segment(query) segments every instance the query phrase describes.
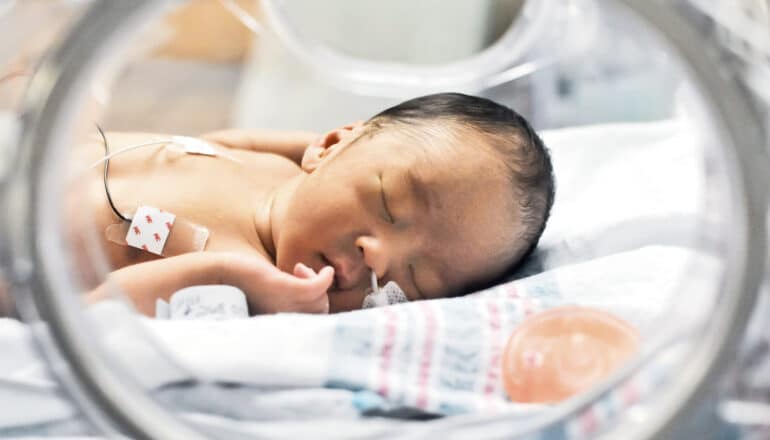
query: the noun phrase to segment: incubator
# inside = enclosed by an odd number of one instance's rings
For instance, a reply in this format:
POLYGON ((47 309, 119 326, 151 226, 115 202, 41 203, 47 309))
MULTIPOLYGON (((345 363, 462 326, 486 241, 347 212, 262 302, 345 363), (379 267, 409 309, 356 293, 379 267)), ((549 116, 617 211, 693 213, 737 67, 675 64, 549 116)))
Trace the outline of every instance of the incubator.
MULTIPOLYGON (((0 436, 93 436, 143 438, 513 438, 528 439, 639 438, 769 438, 770 432, 770 299, 767 288, 768 132, 770 121, 770 5, 766 1, 506 0, 461 1, 165 0, 0 0, 3 45, 0 49, 0 275, 0 436), (291 306, 259 309, 245 287, 222 275, 178 290, 170 297, 128 295, 121 280, 144 286, 150 277, 116 270, 117 255, 132 255, 128 268, 185 255, 193 279, 204 279, 197 259, 226 248, 234 228, 224 210, 247 207, 240 195, 259 177, 246 172, 255 154, 271 154, 279 177, 306 159, 236 148, 221 139, 233 133, 259 133, 273 145, 287 144, 287 133, 313 148, 320 132, 351 126, 409 98, 445 92, 483 96, 518 111, 535 128, 550 152, 556 184, 555 202, 537 247, 512 274, 464 295, 417 297, 415 286, 375 272, 381 263, 370 257, 360 298, 348 313, 295 313, 291 306), (180 169, 187 170, 177 211, 158 203, 180 169), (221 211, 197 218, 183 208, 215 199, 221 211), (142 177, 129 181, 124 163, 145 163, 142 177), (103 204, 102 215, 90 208, 93 199, 103 204), (131 198, 134 183, 145 199, 131 198), (93 184, 76 185, 87 174, 93 184)), ((348 283, 343 262, 321 254, 324 270, 299 264, 289 276, 304 287, 326 276, 331 291, 348 283)), ((465 271, 478 243, 471 243, 437 278, 449 279, 465 271)), ((318 298, 314 311, 329 311, 331 293, 318 298)), ((256 290, 280 277, 250 282, 256 290)), ((226 270, 247 263, 228 257, 226 270)))

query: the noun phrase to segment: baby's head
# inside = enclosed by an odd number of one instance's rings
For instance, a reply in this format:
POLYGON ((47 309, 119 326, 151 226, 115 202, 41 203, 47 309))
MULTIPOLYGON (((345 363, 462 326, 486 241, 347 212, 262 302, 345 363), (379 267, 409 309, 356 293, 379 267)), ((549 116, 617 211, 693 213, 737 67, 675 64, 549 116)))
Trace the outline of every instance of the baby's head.
POLYGON ((535 247, 544 228, 554 197, 554 183, 549 155, 542 142, 524 118, 513 111, 486 99, 454 93, 431 95, 406 101, 365 121, 330 131, 307 148, 302 164, 306 174, 297 185, 287 206, 276 243, 276 263, 280 269, 290 271, 299 261, 317 270, 329 264, 335 267, 335 282, 329 292, 331 312, 360 308, 373 270, 382 283, 395 280, 410 300, 458 295, 490 284, 509 274, 535 247))

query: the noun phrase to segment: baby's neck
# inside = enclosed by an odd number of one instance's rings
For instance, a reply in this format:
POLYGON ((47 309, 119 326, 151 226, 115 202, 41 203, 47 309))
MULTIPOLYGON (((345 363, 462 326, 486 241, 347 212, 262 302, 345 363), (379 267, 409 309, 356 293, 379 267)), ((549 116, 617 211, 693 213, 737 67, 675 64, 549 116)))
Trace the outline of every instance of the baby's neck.
POLYGON ((262 244, 274 263, 276 262, 276 247, 287 208, 292 197, 297 187, 305 178, 305 173, 300 173, 277 186, 262 202, 257 204, 254 217, 257 234, 262 244))

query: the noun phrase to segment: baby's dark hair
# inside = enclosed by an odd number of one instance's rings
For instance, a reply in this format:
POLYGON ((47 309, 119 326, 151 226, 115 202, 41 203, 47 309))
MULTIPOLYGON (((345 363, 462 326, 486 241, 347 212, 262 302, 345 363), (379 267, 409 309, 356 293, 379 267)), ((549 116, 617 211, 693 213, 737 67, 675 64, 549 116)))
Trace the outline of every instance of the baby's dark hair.
POLYGON ((458 127, 470 129, 486 137, 487 143, 501 158, 510 180, 521 216, 522 229, 517 248, 511 250, 511 265, 503 276, 508 277, 535 248, 546 225, 554 199, 555 185, 549 152, 540 138, 526 120, 514 110, 484 98, 456 93, 440 93, 412 99, 387 109, 371 118, 366 124, 368 134, 389 126, 413 126, 420 123, 435 121, 455 122, 458 127))

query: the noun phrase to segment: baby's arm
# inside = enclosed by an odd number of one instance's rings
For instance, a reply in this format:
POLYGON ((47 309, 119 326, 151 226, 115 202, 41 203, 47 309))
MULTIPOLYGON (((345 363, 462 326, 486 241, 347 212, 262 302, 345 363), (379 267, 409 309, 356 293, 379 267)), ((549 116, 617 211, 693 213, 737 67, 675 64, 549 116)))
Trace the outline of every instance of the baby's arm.
POLYGON ((86 302, 94 302, 108 297, 109 289, 116 287, 110 283, 118 284, 142 314, 154 316, 156 298, 168 300, 173 293, 181 289, 195 285, 227 284, 240 288, 246 295, 251 314, 285 312, 327 313, 329 305, 327 291, 333 280, 333 270, 330 266, 317 273, 298 263, 292 275, 281 271, 261 256, 231 253, 198 252, 185 254, 128 266, 111 273, 108 280, 87 295, 86 302))
POLYGON ((156 298, 168 300, 173 293, 183 288, 195 285, 217 284, 218 273, 217 260, 201 253, 190 253, 128 266, 110 273, 107 280, 95 289, 87 294, 86 302, 91 303, 107 298, 112 289, 119 287, 132 301, 139 312, 148 316, 154 316, 156 298))
POLYGON ((310 143, 320 136, 316 133, 297 131, 288 132, 263 130, 246 130, 230 129, 205 134, 200 137, 205 140, 223 145, 230 148, 277 154, 287 158, 299 165, 305 150, 310 143))

